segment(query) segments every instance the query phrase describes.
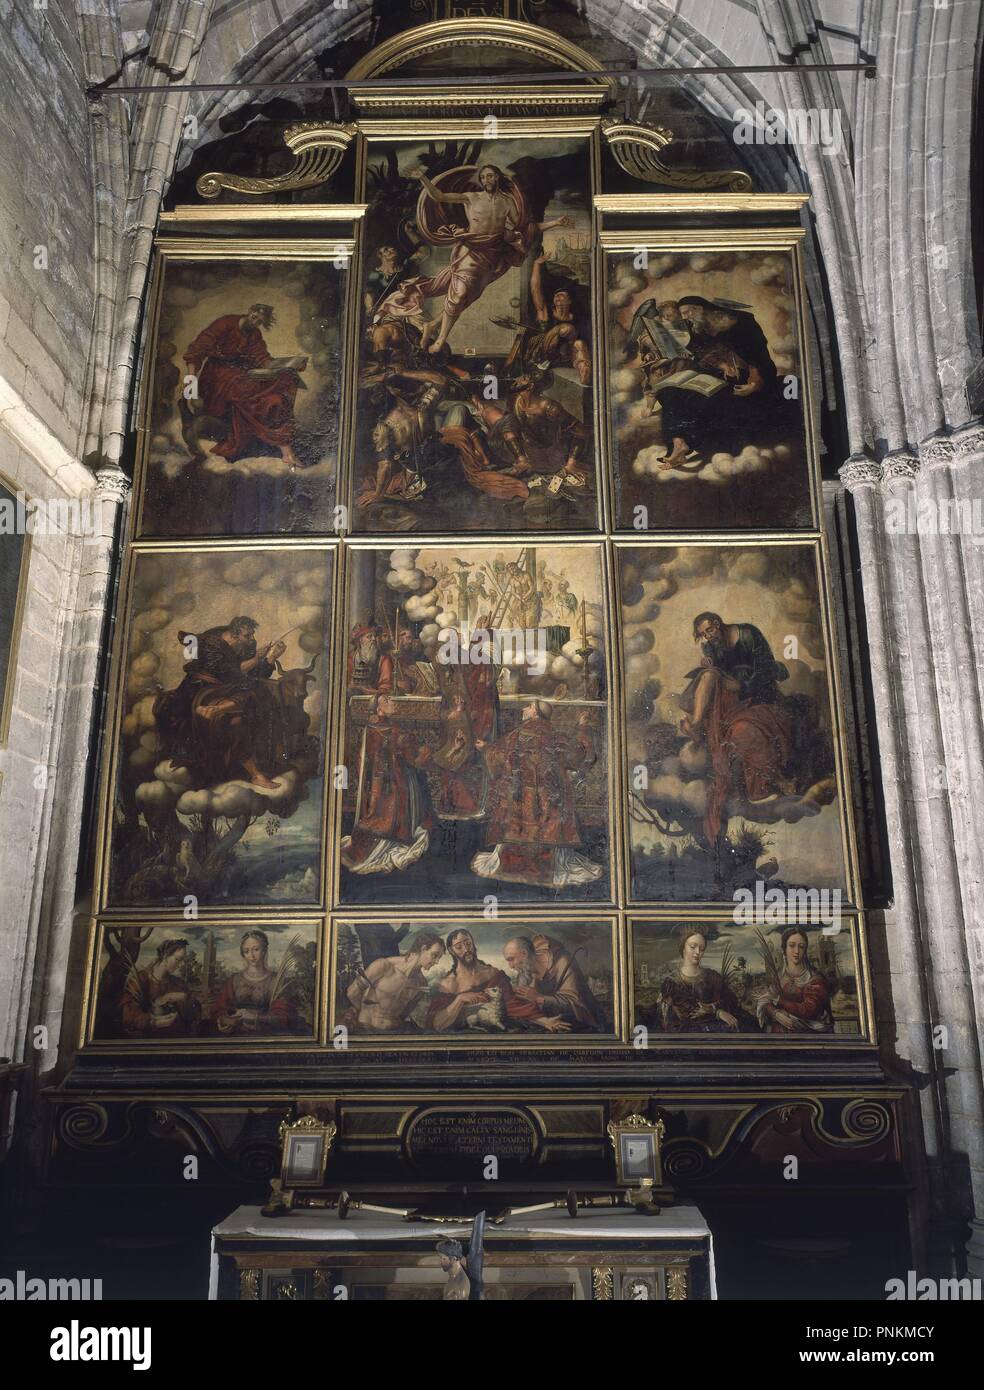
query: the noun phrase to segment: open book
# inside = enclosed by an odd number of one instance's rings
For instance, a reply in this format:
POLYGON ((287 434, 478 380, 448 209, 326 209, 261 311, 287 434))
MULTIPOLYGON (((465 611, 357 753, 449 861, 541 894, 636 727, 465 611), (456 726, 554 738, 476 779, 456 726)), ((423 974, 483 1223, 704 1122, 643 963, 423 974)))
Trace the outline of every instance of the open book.
POLYGON ((666 387, 675 387, 696 392, 706 397, 713 396, 727 385, 726 381, 704 372, 687 368, 678 371, 653 383, 650 389, 651 394, 657 395, 666 387))
POLYGON ((262 367, 250 370, 248 374, 252 379, 271 379, 285 371, 301 371, 305 369, 308 363, 308 358, 304 354, 285 357, 273 358, 262 367))

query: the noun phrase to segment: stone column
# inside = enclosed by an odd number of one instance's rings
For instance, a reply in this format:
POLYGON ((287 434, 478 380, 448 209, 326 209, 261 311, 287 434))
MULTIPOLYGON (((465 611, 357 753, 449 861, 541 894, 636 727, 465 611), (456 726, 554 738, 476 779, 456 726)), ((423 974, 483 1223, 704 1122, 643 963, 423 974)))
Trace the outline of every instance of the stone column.
POLYGON ((65 1070, 74 1056, 78 1035, 89 902, 77 903, 77 868, 85 811, 95 793, 90 756, 111 634, 108 620, 113 608, 116 568, 130 482, 118 468, 104 467, 96 473, 96 486, 88 498, 92 505, 93 530, 77 540, 74 552, 75 575, 65 600, 69 613, 51 616, 53 629, 62 642, 53 671, 51 699, 51 741, 43 762, 47 770, 43 845, 39 850, 33 885, 37 905, 35 930, 26 920, 20 930, 26 936, 15 1056, 29 1065, 17 1097, 17 1141, 7 1165, 7 1216, 12 1223, 30 1222, 39 1191, 33 1175, 44 1159, 44 1112, 38 1101, 38 1090, 53 1079, 56 1065, 65 1070))
POLYGON ((917 1085, 925 1146, 931 1178, 930 1256, 945 1266, 948 1245, 959 1270, 963 1243, 971 1273, 984 1271, 981 1214, 984 1210, 984 1093, 981 1074, 984 976, 980 922, 981 847, 976 815, 984 801, 984 760, 981 755, 981 686, 975 656, 984 635, 981 624, 983 537, 942 531, 951 498, 982 495, 971 474, 984 482, 979 435, 973 434, 887 455, 882 464, 852 459, 840 473, 854 500, 894 889, 894 906, 884 917, 884 957, 892 1007, 882 998, 882 1045, 887 1065, 909 1067, 917 1085))
POLYGON ((101 712, 99 699, 112 635, 107 619, 113 608, 118 552, 130 482, 118 467, 103 467, 96 472, 96 531, 81 548, 81 567, 71 647, 65 652, 60 674, 61 719, 55 806, 48 857, 32 1011, 34 1023, 45 1024, 50 1045, 41 1062, 42 1073, 54 1067, 61 1037, 60 1061, 64 1066, 73 1056, 81 999, 80 976, 69 960, 76 914, 76 872, 87 793, 94 798, 97 789, 87 779, 93 730, 101 712), (70 995, 72 1010, 62 1037, 66 992, 70 995))

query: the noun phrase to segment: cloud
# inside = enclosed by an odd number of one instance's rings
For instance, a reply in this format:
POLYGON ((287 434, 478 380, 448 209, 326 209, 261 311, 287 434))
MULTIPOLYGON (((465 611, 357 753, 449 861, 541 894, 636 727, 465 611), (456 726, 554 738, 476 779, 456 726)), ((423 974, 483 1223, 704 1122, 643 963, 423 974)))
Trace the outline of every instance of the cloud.
POLYGON ((623 308, 647 287, 645 275, 633 268, 631 260, 614 260, 608 295, 609 304, 616 309, 623 308))
MULTIPOLYGON (((202 466, 204 471, 217 475, 236 473, 243 475, 258 474, 273 477, 285 477, 291 474, 291 467, 282 457, 264 456, 245 457, 232 462, 209 451, 202 466)), ((303 468, 303 476, 305 480, 333 478, 335 470, 334 454, 327 454, 316 464, 303 468)))
POLYGON ((435 622, 438 616, 439 606, 436 600, 413 593, 404 603, 404 610, 408 618, 412 621, 421 621, 429 623, 435 622))
POLYGON ((273 779, 275 786, 271 789, 256 786, 243 780, 225 782, 210 788, 190 790, 183 793, 177 803, 177 812, 188 815, 213 815, 232 819, 243 815, 253 817, 272 811, 282 816, 291 814, 307 795, 306 788, 295 770, 289 770, 273 779))
POLYGON ((189 770, 164 760, 154 767, 154 779, 138 784, 135 793, 137 804, 154 817, 174 809, 183 816, 211 816, 232 819, 242 816, 254 818, 269 812, 287 819, 308 796, 306 784, 296 770, 290 769, 274 779, 273 788, 260 787, 243 780, 234 780, 203 788, 194 788, 189 770))
MULTIPOLYGON (((419 549, 400 548, 392 551, 390 557, 390 569, 386 576, 387 586, 396 592, 408 595, 424 595, 436 588, 437 581, 434 576, 426 574, 416 563, 419 553, 419 549)), ((437 602, 436 597, 433 603, 434 613, 427 616, 437 616, 437 602)))
POLYGON ((686 471, 674 468, 664 469, 661 465, 668 451, 663 444, 646 446, 637 453, 631 464, 632 471, 636 476, 651 479, 659 483, 687 484, 697 480, 719 486, 731 485, 739 477, 757 474, 763 475, 772 471, 785 470, 793 453, 788 446, 781 444, 771 448, 761 448, 751 445, 745 447, 737 455, 721 452, 713 454, 710 459, 688 463, 686 471))
POLYGON ((633 421, 638 418, 643 418, 648 408, 647 402, 638 399, 640 384, 640 374, 638 369, 633 367, 614 368, 611 375, 612 395, 613 403, 624 407, 624 418, 628 421, 633 421))

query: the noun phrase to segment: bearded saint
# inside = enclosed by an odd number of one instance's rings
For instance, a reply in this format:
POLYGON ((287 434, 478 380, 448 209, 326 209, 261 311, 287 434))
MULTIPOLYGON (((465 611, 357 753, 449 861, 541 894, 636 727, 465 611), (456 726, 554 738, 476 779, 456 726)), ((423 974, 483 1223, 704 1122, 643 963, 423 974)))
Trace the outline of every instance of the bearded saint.
POLYGON ((785 398, 778 370, 770 354, 766 336, 752 313, 741 307, 717 304, 692 294, 676 301, 677 314, 690 330, 689 357, 679 363, 663 363, 669 371, 678 365, 692 367, 717 378, 725 384, 712 396, 680 386, 665 386, 658 395, 663 435, 671 447, 659 466, 664 470, 681 469, 686 472, 691 450, 708 459, 718 450, 737 455, 744 446, 758 442, 777 431, 796 428, 796 405, 785 398))
POLYGON ((436 1031, 454 1031, 466 1028, 474 1010, 491 1001, 493 989, 499 993, 506 1023, 526 1029, 539 1028, 547 1032, 569 1032, 572 1025, 557 1012, 548 1013, 515 991, 505 973, 479 957, 473 934, 466 929, 457 928, 447 936, 445 944, 452 961, 451 969, 440 981, 431 999, 428 1011, 428 1027, 436 1031))
POLYGON ((280 359, 292 365, 280 367, 269 352, 260 329, 274 324, 274 311, 270 305, 253 304, 245 314, 222 315, 205 327, 185 350, 184 361, 197 379, 198 394, 205 414, 228 422, 225 434, 212 447, 212 452, 233 462, 247 456, 259 446, 279 451, 284 461, 293 469, 300 465, 292 447, 295 433, 294 405, 298 386, 302 384, 298 372, 307 366, 307 358, 280 359))
POLYGON ((514 972, 512 987, 516 1000, 512 1008, 512 1017, 522 1019, 521 1007, 525 1007, 531 1015, 542 1015, 566 1021, 576 1031, 603 1031, 608 1025, 603 1012, 575 958, 576 953, 570 953, 560 941, 538 933, 531 938, 520 936, 512 938, 503 948, 503 955, 509 969, 514 972))
POLYGON ((350 691, 371 694, 391 693, 397 688, 396 677, 396 664, 392 653, 379 628, 373 625, 355 626, 351 634, 348 658, 348 679, 350 691))
POLYGON ((679 729, 696 744, 706 743, 712 767, 704 815, 704 838, 713 847, 727 830, 726 804, 734 791, 743 801, 754 802, 776 794, 794 794, 796 785, 784 774, 792 751, 793 728, 790 713, 784 708, 778 683, 789 679, 788 667, 776 661, 766 638, 756 626, 747 623, 727 624, 716 613, 700 613, 693 624, 694 639, 702 644, 701 666, 688 674, 690 684, 679 700, 685 713, 679 729))
POLYGON ((255 638, 256 620, 244 615, 195 635, 179 630, 177 637, 183 646, 193 639, 196 656, 184 664, 184 678, 174 690, 161 692, 155 699, 153 711, 164 755, 177 767, 191 767, 208 783, 245 777, 255 786, 274 790, 273 777, 290 766, 291 742, 285 710, 272 677, 276 660, 286 647, 280 640, 258 649, 255 638))

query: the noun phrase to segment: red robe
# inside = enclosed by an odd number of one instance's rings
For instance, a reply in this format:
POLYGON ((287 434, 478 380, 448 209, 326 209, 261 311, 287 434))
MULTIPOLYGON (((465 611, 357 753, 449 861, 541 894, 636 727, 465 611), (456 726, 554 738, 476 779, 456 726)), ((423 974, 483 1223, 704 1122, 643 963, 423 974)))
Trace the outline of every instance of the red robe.
POLYGON ((491 663, 474 665, 469 663, 460 667, 461 678, 472 734, 475 739, 485 742, 492 742, 498 737, 499 717, 499 704, 497 680, 498 671, 491 663))
POLYGON ((449 426, 441 431, 441 441, 452 446, 457 450, 463 473, 468 484, 498 501, 525 500, 529 497, 529 486, 519 478, 497 470, 485 447, 480 432, 459 426, 449 426))
POLYGON ((790 756, 792 744, 792 725, 790 717, 779 704, 755 703, 742 699, 737 690, 728 689, 719 681, 706 720, 707 745, 711 760, 712 776, 708 792, 704 821, 704 835, 710 844, 716 843, 725 827, 725 808, 733 787, 749 801, 760 800, 778 790, 783 768, 790 756))
POLYGON ((259 444, 269 449, 292 444, 295 431, 293 412, 298 380, 295 372, 285 371, 265 380, 252 379, 248 373, 269 363, 272 357, 258 328, 240 325, 241 315, 222 315, 204 329, 185 350, 185 360, 198 377, 198 392, 206 414, 229 421, 228 434, 213 446, 213 452, 232 461, 249 455, 259 444))
POLYGON ((212 1023, 220 1035, 229 1036, 246 1033, 265 1034, 291 1031, 295 1023, 294 1011, 287 996, 281 993, 276 1000, 270 1000, 276 974, 270 971, 263 980, 253 981, 241 971, 227 978, 210 1009, 212 1023), (258 1016, 255 1022, 237 1018, 228 1029, 217 1029, 218 1020, 242 1009, 257 1010, 258 1016))
POLYGON ((554 729, 549 721, 536 717, 524 720, 517 729, 484 751, 492 781, 486 804, 488 818, 487 845, 500 847, 500 862, 505 874, 526 873, 548 877, 553 863, 553 850, 561 847, 582 848, 583 842, 576 816, 574 789, 568 773, 592 766, 597 757, 592 738, 584 728, 572 736, 554 729))
MULTIPOLYGON (((775 1007, 802 1023, 815 1025, 810 1031, 833 1031, 833 1024, 829 1004, 829 991, 825 979, 818 972, 812 972, 805 985, 797 986, 784 971, 781 981, 781 996, 775 1007)), ((769 1020, 767 1032, 789 1036, 790 1029, 776 1020, 769 1020)))
MULTIPOLYGON (((449 705, 458 696, 464 703, 464 710, 458 714, 450 712, 445 716, 445 742, 434 754, 434 766, 440 770, 440 788, 435 808, 439 817, 453 819, 477 819, 483 816, 489 778, 486 765, 474 747, 475 740, 490 743, 497 739, 499 730, 498 670, 493 664, 468 664, 457 665, 451 671, 439 665, 437 670, 449 705)), ((472 635, 473 642, 481 629, 476 628, 472 635)))
POLYGON ((414 736, 387 722, 367 724, 361 810, 352 834, 348 857, 357 864, 370 853, 377 838, 410 845, 420 827, 430 829, 433 823, 428 792, 423 778, 418 776, 417 769, 425 767, 431 760, 431 750, 414 736))
POLYGON ((439 790, 434 804, 438 817, 449 819, 477 819, 482 815, 488 780, 486 769, 473 746, 474 738, 467 712, 456 715, 448 715, 445 726, 447 735, 445 742, 433 755, 434 767, 439 770, 439 790))
POLYGON ((355 671, 356 651, 350 647, 348 658, 347 671, 349 685, 356 693, 371 692, 383 694, 395 693, 399 689, 393 655, 383 651, 379 656, 373 681, 358 682, 355 671))
POLYGON ((149 967, 129 974, 122 998, 122 1024, 124 1033, 129 1036, 167 1037, 177 1035, 184 1036, 192 1032, 197 1008, 185 982, 170 973, 160 980, 153 975, 149 967), (153 1027, 154 1007, 158 999, 169 993, 181 993, 184 1001, 167 1006, 175 1012, 167 1027, 153 1027))

